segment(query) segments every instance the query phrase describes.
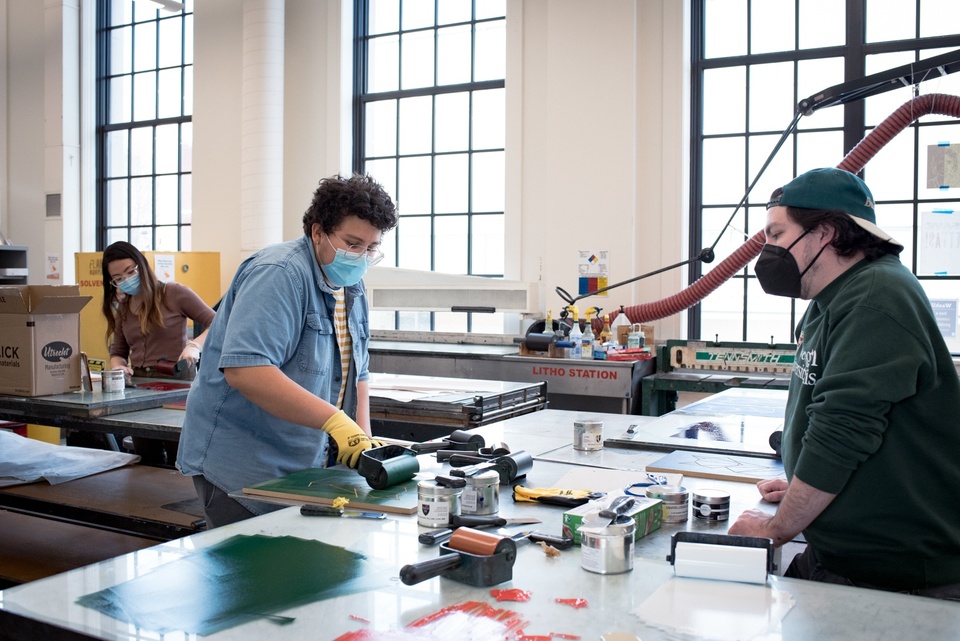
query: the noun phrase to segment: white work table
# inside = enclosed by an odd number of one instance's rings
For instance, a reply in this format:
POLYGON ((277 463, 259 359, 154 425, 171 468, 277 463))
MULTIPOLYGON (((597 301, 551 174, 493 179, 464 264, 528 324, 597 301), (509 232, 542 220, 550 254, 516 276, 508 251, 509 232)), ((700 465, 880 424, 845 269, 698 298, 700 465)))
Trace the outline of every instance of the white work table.
MULTIPOLYGON (((396 578, 402 565, 438 556, 439 549, 418 544, 416 515, 390 515, 384 521, 304 517, 293 507, 225 527, 214 529, 0 592, 0 639, 67 638, 180 640, 198 638, 179 632, 142 630, 75 603, 76 598, 129 581, 236 535, 288 536, 319 540, 362 554, 384 570, 376 588, 285 609, 277 614, 293 619, 284 625, 265 617, 203 637, 212 639, 334 639, 350 631, 393 631, 449 605, 478 600, 514 612, 528 622, 523 631, 528 635, 562 634, 593 641, 613 632, 628 632, 646 641, 681 639, 676 629, 655 627, 648 618, 650 598, 672 598, 678 616, 718 622, 711 632, 692 637, 724 639, 724 617, 756 620, 765 607, 752 599, 738 615, 720 602, 719 596, 736 591, 741 584, 675 578, 667 557, 671 532, 689 530, 723 533, 728 524, 691 519, 685 524, 668 524, 637 542, 634 570, 618 575, 596 575, 580 568, 580 548, 563 551, 558 558, 547 558, 536 544, 520 542, 512 580, 492 587, 498 589, 517 588, 531 593, 529 602, 496 602, 488 588, 474 587, 444 578, 434 578, 409 587, 396 578), (554 600, 584 598, 589 605, 577 609, 554 600), (701 594, 716 594, 719 600, 690 597, 701 594)), ((778 629, 766 638, 820 641, 828 639, 955 639, 960 628, 960 603, 786 579, 772 575, 766 586, 747 586, 788 600, 793 604, 778 629)), ((489 443, 497 441, 531 452, 536 459, 525 485, 545 488, 578 466, 637 469, 663 453, 605 449, 595 453, 569 450, 573 419, 599 416, 595 414, 545 410, 479 428, 489 443)), ((563 508, 531 503, 513 503, 508 489, 501 488, 500 516, 532 516, 544 523, 529 527, 558 535, 563 508)), ((750 507, 774 508, 760 503, 754 484, 684 478, 687 488, 715 487, 731 492, 731 518, 750 507)), ((631 424, 655 418, 603 414, 605 430, 624 430, 631 424)), ((428 475, 437 468, 423 464, 428 475)))

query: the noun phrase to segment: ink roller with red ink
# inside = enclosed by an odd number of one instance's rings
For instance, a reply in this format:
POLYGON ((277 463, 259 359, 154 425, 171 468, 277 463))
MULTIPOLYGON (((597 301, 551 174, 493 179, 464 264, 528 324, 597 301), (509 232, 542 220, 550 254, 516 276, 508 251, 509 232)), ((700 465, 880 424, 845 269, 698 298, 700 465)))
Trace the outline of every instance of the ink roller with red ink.
POLYGON ((512 570, 517 554, 516 542, 512 539, 468 527, 460 527, 454 531, 447 542, 440 545, 440 556, 429 560, 403 566, 400 571, 400 580, 407 585, 413 585, 434 577, 439 576, 477 587, 489 587, 512 579, 512 570))

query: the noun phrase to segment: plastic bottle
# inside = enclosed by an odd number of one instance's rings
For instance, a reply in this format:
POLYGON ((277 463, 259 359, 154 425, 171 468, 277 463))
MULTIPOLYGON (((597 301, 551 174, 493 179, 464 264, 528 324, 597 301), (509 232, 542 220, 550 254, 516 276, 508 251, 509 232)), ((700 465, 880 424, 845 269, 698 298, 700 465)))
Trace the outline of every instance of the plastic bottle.
POLYGON ((611 327, 609 318, 609 314, 603 314, 603 327, 599 336, 600 344, 605 345, 613 340, 613 333, 611 327))
POLYGON ((585 312, 585 328, 582 333, 581 344, 581 360, 593 360, 593 352, 594 334, 592 328, 591 314, 594 312, 593 308, 588 308, 585 312))
POLYGON ((548 308, 545 319, 543 332, 549 334, 554 332, 552 312, 552 308, 548 308))
POLYGON ((613 340, 621 345, 626 346, 627 331, 622 334, 623 338, 621 340, 621 332, 620 327, 630 327, 630 322, 625 313, 624 306, 621 305, 617 316, 612 323, 612 330, 614 334, 613 340))
POLYGON ((579 325, 578 312, 578 308, 574 304, 567 307, 572 315, 572 325, 569 335, 569 339, 571 343, 570 358, 575 359, 580 359, 582 352, 582 332, 579 325))
POLYGON ((627 349, 639 349, 642 345, 642 336, 640 324, 634 324, 631 328, 631 330, 628 336, 627 345, 627 349))

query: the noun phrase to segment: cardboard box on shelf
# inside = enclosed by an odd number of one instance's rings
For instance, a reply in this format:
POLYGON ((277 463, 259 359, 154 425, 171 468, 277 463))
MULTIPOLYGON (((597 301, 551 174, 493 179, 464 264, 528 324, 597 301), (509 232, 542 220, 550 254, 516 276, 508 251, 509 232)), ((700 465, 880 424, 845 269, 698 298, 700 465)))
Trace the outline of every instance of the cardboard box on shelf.
POLYGON ((81 386, 79 313, 89 300, 90 296, 80 296, 78 286, 18 286, 0 286, 0 393, 21 396, 36 396, 66 393, 79 390, 81 386))

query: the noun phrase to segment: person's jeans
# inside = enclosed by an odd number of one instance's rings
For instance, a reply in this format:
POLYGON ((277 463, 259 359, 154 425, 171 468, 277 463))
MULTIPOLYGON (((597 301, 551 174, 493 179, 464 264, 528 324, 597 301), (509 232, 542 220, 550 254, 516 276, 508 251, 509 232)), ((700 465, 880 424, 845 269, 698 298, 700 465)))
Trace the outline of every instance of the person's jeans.
POLYGON ((250 518, 256 515, 247 509, 220 489, 208 481, 201 475, 196 475, 192 477, 195 488, 203 508, 207 529, 218 527, 250 518))
POLYGON ((936 587, 907 590, 898 590, 881 587, 861 582, 855 582, 847 578, 829 571, 818 562, 811 547, 807 546, 804 552, 796 555, 783 575, 785 577, 796 578, 827 583, 888 591, 955 601, 960 601, 960 583, 936 587))

